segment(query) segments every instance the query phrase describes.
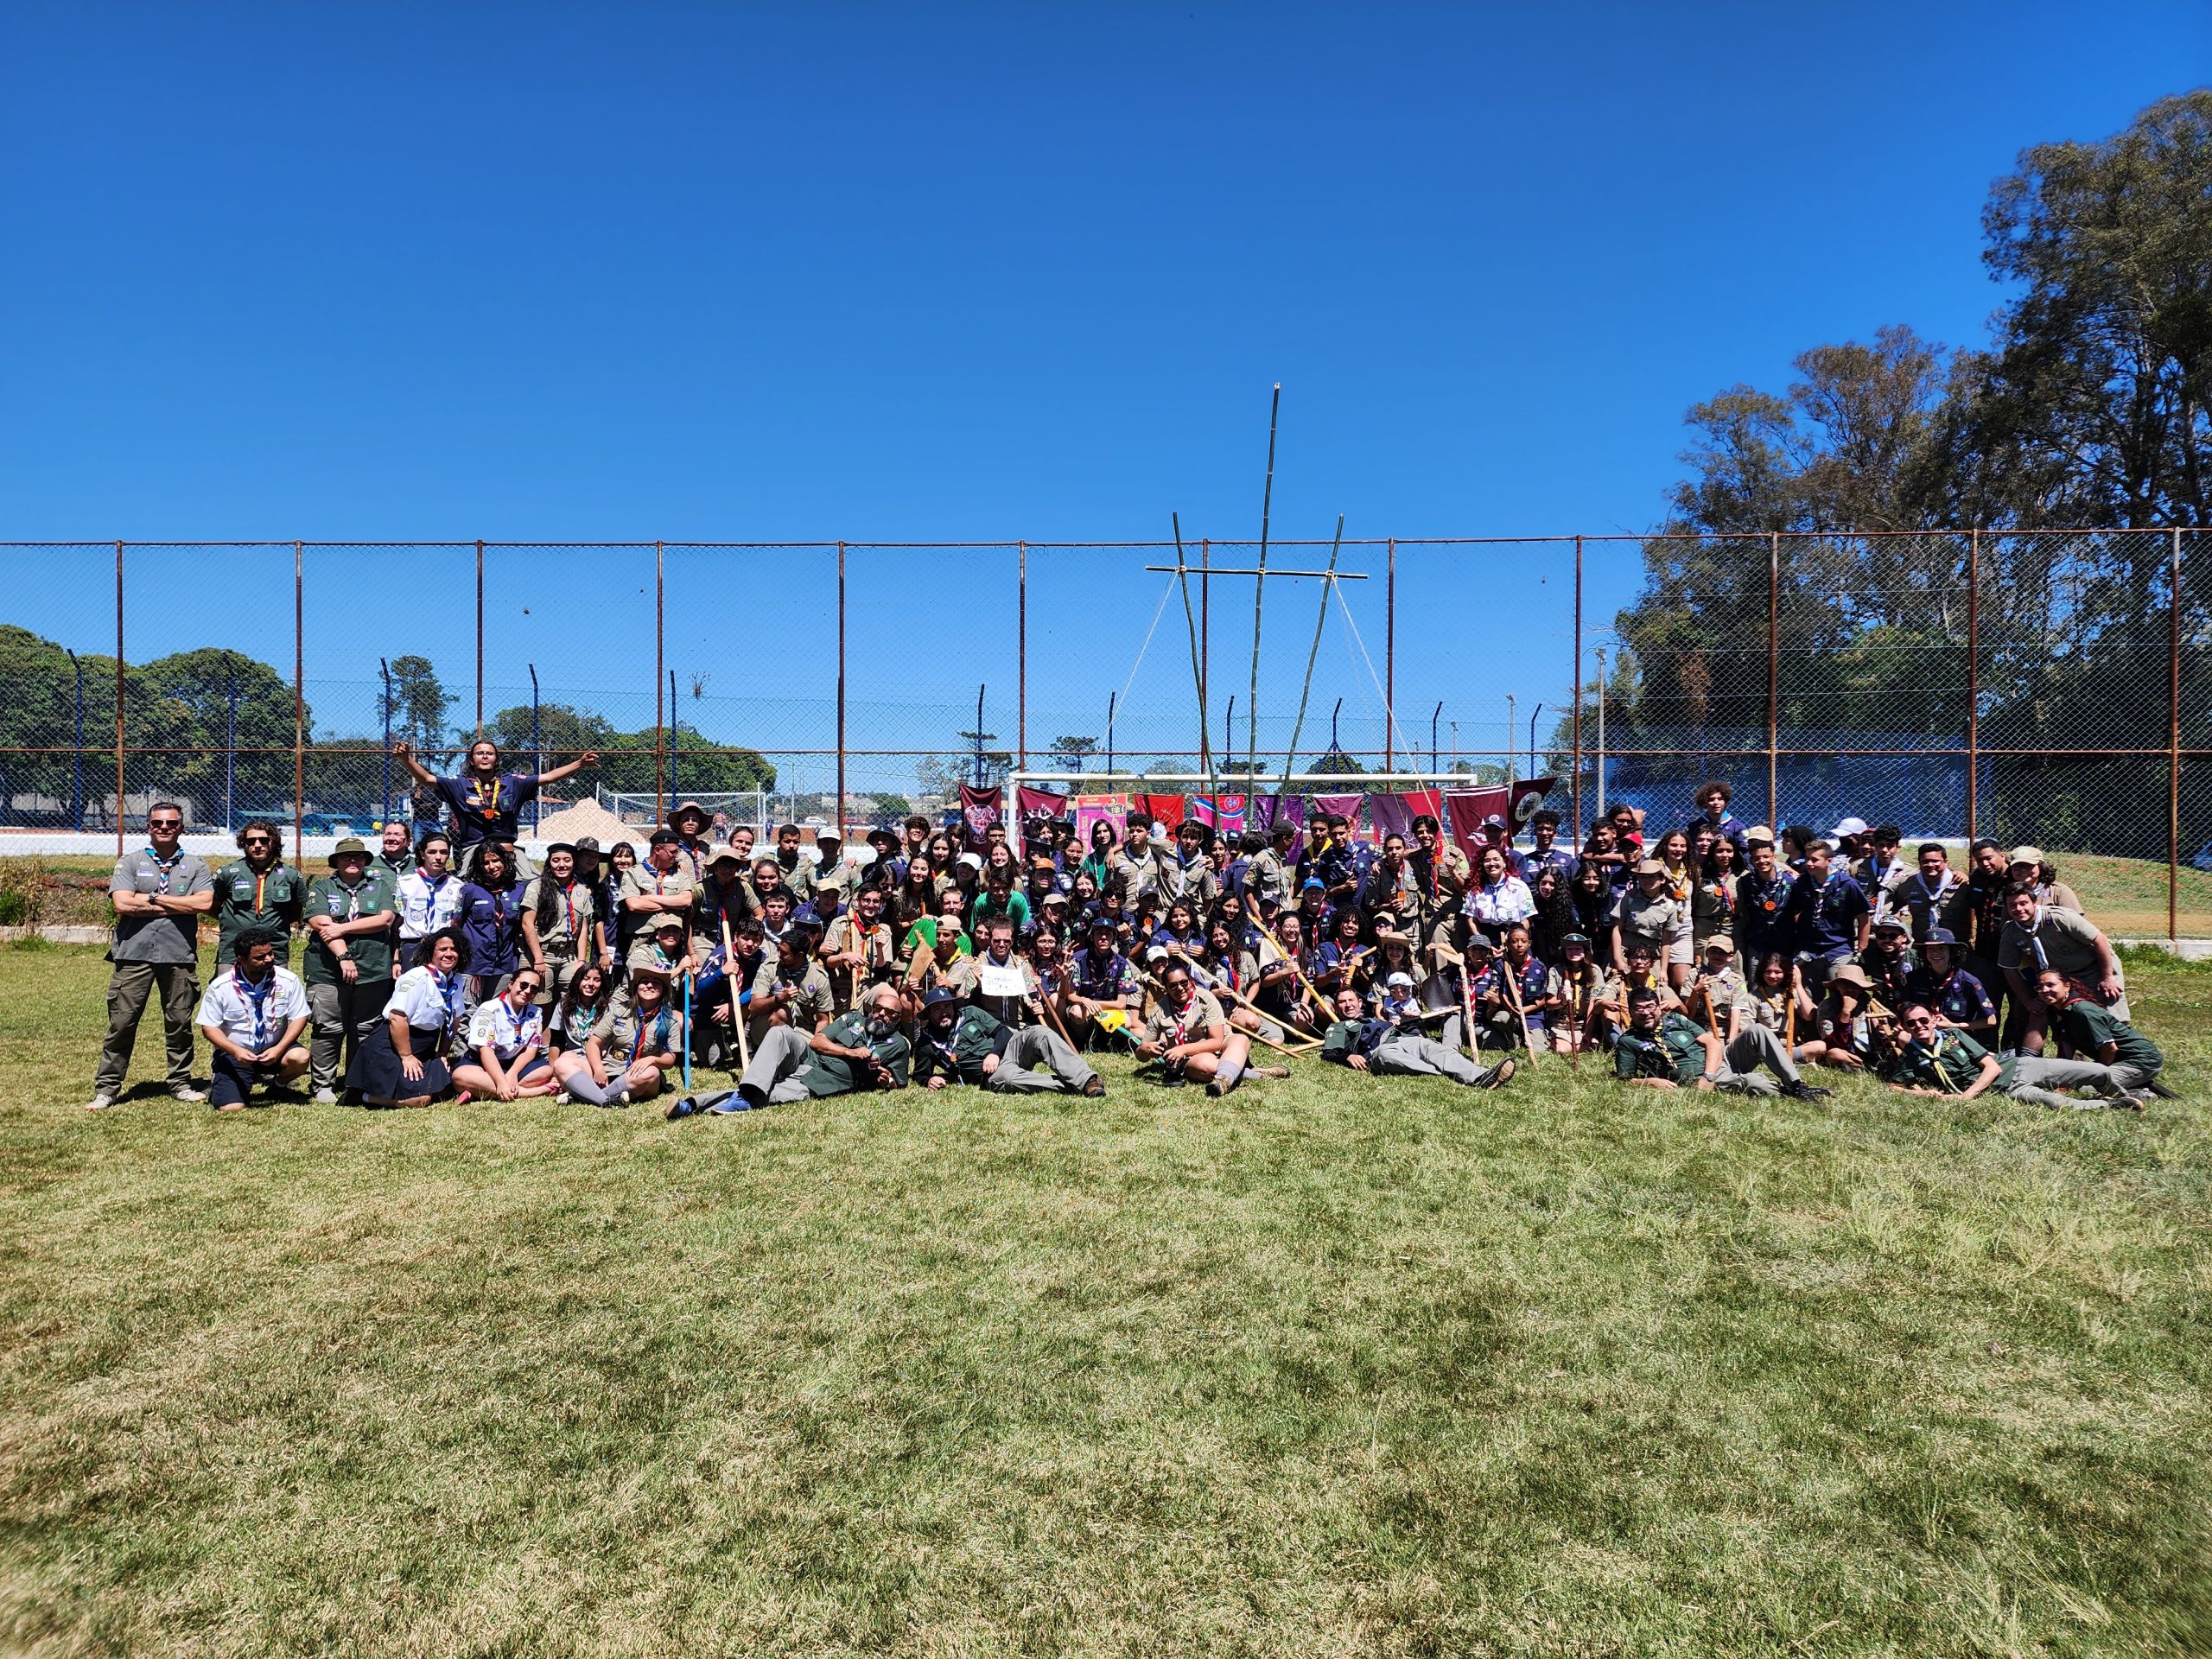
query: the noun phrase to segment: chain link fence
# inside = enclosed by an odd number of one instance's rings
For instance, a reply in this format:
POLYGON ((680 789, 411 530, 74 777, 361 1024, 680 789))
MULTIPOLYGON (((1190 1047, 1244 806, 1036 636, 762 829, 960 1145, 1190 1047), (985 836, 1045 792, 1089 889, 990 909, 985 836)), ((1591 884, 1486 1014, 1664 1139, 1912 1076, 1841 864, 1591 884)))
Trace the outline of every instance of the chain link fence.
POLYGON ((1558 779, 1552 804, 1580 822, 1623 800, 1675 824, 1705 778, 1728 781, 1743 817, 1825 828, 1848 813, 1920 838, 1980 835, 2139 864, 2147 933, 2212 934, 2212 547, 2202 532, 2099 531, 1709 537, 1231 540, 1100 543, 0 543, 19 609, 0 632, 0 830, 114 839, 157 798, 181 800, 195 830, 222 831, 261 815, 323 836, 422 812, 397 743, 444 771, 479 730, 512 756, 599 760, 550 791, 537 817, 588 798, 627 810, 696 793, 777 820, 864 823, 943 808, 956 785, 1024 769, 1109 776, 1408 771, 1558 779))

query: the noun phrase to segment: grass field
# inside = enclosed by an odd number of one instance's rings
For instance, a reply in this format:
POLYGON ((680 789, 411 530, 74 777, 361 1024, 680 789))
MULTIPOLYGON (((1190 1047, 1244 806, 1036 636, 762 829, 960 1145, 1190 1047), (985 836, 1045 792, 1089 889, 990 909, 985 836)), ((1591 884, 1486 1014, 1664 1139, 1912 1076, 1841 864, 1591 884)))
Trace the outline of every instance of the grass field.
MULTIPOLYGON (((292 1106, 223 1117, 143 1091, 97 1119, 81 1111, 102 1020, 96 950, 0 949, 0 1650, 39 1653, 2189 1654, 2212 1650, 2212 1275, 2205 1116, 2212 971, 2133 963, 2139 1016, 2166 1043, 2188 1098, 2138 1116, 1940 1104, 1855 1085, 1821 1105, 1630 1091, 1556 1070, 1491 1095, 1319 1072, 1218 1101, 1112 1079, 1100 1103, 906 1094, 699 1122, 542 1103, 383 1114, 292 1106)), ((149 1030, 133 1079, 159 1064, 149 1030)))

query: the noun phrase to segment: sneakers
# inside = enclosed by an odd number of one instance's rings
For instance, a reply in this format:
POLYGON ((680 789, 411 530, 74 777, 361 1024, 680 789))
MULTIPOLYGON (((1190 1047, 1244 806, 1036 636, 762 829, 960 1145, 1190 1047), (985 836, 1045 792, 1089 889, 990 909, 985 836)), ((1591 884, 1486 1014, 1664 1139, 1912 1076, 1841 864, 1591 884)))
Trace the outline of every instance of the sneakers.
POLYGON ((86 1109, 96 1112, 113 1108, 117 1103, 114 1096, 105 1093, 96 1093, 86 1103, 86 1109))
POLYGON ((697 1101, 690 1096, 683 1096, 672 1101, 665 1111, 665 1117, 671 1122, 686 1118, 697 1113, 700 1109, 697 1101))
POLYGON ((319 1105, 337 1105, 340 1101, 340 1096, 334 1090, 330 1088, 323 1088, 316 1090, 312 1096, 312 1103, 319 1105))
POLYGON ((1830 1097, 1834 1094, 1834 1089, 1807 1084, 1801 1079, 1796 1082, 1784 1082, 1779 1092, 1789 1098, 1810 1101, 1830 1097))
MULTIPOLYGON (((755 1109, 765 1109, 769 1103, 767 1093, 755 1085, 741 1082, 737 1086, 736 1093, 747 1108, 755 1109)), ((730 1109, 741 1109, 733 1106, 730 1109)))
POLYGON ((1217 1098, 1224 1096, 1235 1090, 1242 1080, 1243 1072, 1239 1070, 1230 1073, 1225 1077, 1218 1072, 1206 1083, 1205 1090, 1209 1096, 1217 1098))
POLYGON ((193 1087, 188 1084, 172 1086, 169 1091, 174 1099, 181 1103, 192 1104, 203 1103, 209 1098, 206 1093, 193 1087))
POLYGON ((1474 1086, 1484 1090, 1494 1090, 1502 1086, 1511 1079, 1518 1069, 1517 1060, 1510 1056, 1503 1058, 1478 1076, 1474 1086))

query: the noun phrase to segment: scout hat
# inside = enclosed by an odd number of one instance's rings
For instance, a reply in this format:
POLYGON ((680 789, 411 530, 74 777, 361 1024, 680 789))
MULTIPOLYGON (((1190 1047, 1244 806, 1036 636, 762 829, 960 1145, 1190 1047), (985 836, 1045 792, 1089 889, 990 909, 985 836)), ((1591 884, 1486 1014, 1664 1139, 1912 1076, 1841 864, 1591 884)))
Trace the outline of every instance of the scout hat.
POLYGON ((895 849, 901 844, 901 838, 895 830, 885 825, 878 825, 870 829, 866 834, 865 839, 873 846, 887 846, 895 849))
POLYGON ((671 825, 689 815, 696 817, 702 823, 709 821, 710 816, 703 806, 696 801, 688 800, 678 804, 671 814, 670 821, 671 825))
POLYGON ((1946 927, 1936 925, 1929 928, 1922 941, 1923 946, 1940 944, 1955 948, 1959 943, 1956 934, 1946 927))
POLYGON ((957 1003, 959 1000, 957 994, 946 986, 939 985, 931 987, 925 994, 923 999, 923 1006, 926 1012, 945 1005, 957 1003))
POLYGON ((1847 963, 1834 969, 1830 976, 1830 982, 1847 984, 1869 992, 1874 988, 1872 981, 1861 968, 1853 963, 1847 963))
POLYGON ((734 862, 741 862, 741 856, 734 846, 725 842, 717 842, 710 848, 707 855, 707 862, 710 867, 726 860, 734 862))
POLYGON ((1560 942, 1562 950, 1570 945, 1579 946, 1586 950, 1589 947, 1589 941, 1586 936, 1580 932, 1569 932, 1562 937, 1560 942))
POLYGON ((2031 845, 2022 845, 2012 849, 2007 857, 2008 868, 2024 864, 2039 867, 2044 861, 2041 849, 2031 845))
POLYGON ((359 855, 365 859, 369 856, 369 850, 362 839, 356 836, 349 836, 339 841, 334 848, 329 858, 334 866, 340 857, 350 855, 359 855))
POLYGON ((1666 874, 1666 866, 1657 858, 1645 858, 1637 864, 1636 872, 1638 876, 1662 875, 1666 874))

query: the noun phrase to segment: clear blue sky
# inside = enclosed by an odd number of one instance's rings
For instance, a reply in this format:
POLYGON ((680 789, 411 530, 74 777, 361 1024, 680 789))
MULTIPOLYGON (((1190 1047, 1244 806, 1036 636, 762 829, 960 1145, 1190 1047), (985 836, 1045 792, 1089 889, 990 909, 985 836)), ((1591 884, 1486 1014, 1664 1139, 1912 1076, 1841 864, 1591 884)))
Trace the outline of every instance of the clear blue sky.
MULTIPOLYGON (((1989 184, 2032 142, 2104 135, 2212 63, 2212 13, 2201 5, 1827 8, 369 6, 31 5, 0 18, 1 537, 1108 538, 1255 532, 1269 385, 1285 384, 1275 534, 1507 534, 1638 530, 1656 517, 1690 404, 1738 379, 1779 387, 1796 351, 1902 321, 1945 342, 1977 341, 1999 296, 1980 268, 1978 213, 1989 184)), ((1010 558, 950 563, 855 556, 855 743, 937 743, 988 678, 993 728, 1014 734, 1010 558)), ((1401 563, 1400 717, 1425 734, 1435 700, 1496 749, 1504 693, 1557 701, 1567 677, 1564 563, 1509 549, 1401 563)), ((826 745, 826 561, 690 559, 675 575, 671 661, 713 679, 693 715, 728 740, 826 745), (779 702, 748 717, 733 696, 763 679, 779 702)), ((489 628, 494 703, 537 662, 542 680, 627 722, 650 721, 651 646, 636 558, 528 581, 512 557, 496 579, 489 628)), ((376 657, 421 650, 468 682, 474 613, 441 597, 453 559, 320 560, 311 569, 308 671, 323 731, 361 728, 376 657), (334 603, 364 573, 385 602, 334 603)), ((1033 562, 1029 737, 1101 728, 1162 590, 1128 559, 1033 562)), ((232 644, 289 667, 289 563, 145 556, 130 654, 232 644), (261 590, 271 613, 243 613, 208 575, 261 590)), ((24 560, 0 613, 83 649, 112 648, 108 565, 24 560)), ((1189 651, 1173 602, 1132 686, 1123 749, 1188 740, 1189 651)), ((1314 621, 1311 584, 1271 588, 1262 715, 1288 722, 1314 621)), ((1344 696, 1347 743, 1378 740, 1372 683, 1344 628, 1331 623, 1307 730, 1344 696)), ((1248 675, 1249 588, 1216 604, 1216 698, 1248 675)), ((1595 562, 1592 627, 1634 587, 1627 550, 1595 562)), ((1349 594, 1379 671, 1381 582, 1349 594)))

